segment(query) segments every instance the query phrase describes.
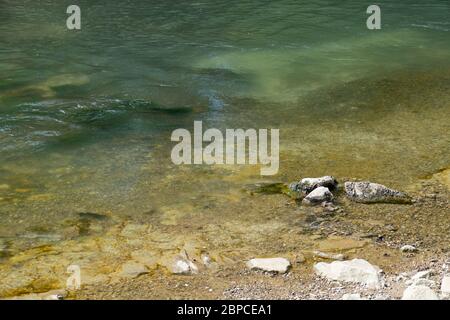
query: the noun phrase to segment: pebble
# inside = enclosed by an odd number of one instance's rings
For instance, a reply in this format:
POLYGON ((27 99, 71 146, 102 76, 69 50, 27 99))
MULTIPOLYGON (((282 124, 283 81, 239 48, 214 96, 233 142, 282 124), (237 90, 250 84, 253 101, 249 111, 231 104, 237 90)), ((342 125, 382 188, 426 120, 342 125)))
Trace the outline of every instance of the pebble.
POLYGON ((400 248, 400 250, 403 252, 416 252, 418 251, 416 247, 411 245, 405 245, 400 248))

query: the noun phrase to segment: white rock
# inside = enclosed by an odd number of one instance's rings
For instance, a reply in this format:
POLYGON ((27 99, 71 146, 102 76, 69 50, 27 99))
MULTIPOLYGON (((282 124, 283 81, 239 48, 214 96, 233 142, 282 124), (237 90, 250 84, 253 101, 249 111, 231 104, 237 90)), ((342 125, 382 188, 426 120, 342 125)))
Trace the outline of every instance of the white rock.
POLYGON ((353 201, 357 202, 366 203, 411 203, 411 198, 404 193, 396 190, 390 189, 383 185, 375 183, 367 182, 345 182, 344 187, 347 197, 353 201))
POLYGON ((130 278, 135 278, 143 274, 144 274, 148 273, 148 269, 142 264, 135 262, 130 261, 123 264, 121 269, 120 276, 130 278))
POLYGON ((403 293, 402 300, 439 300, 439 299, 435 292, 427 286, 419 285, 412 285, 405 289, 403 293))
POLYGON ((198 268, 194 263, 187 259, 179 257, 175 261, 172 268, 172 272, 175 274, 193 274, 198 273, 198 268))
POLYGON ((444 277, 441 284, 441 292, 443 296, 450 296, 450 276, 444 276, 444 277))
POLYGON ((251 269, 264 270, 262 271, 273 272, 284 273, 288 271, 288 270, 291 265, 289 261, 287 259, 283 258, 254 258, 256 259, 252 259, 247 262, 247 267, 251 269))
POLYGON ((360 295, 361 294, 344 294, 342 298, 342 300, 363 300, 360 295))
POLYGON ((370 288, 379 288, 381 285, 380 272, 381 270, 376 266, 374 266, 365 260, 361 259, 355 259, 347 261, 335 261, 331 263, 327 263, 321 262, 314 265, 314 269, 317 274, 330 280, 334 280, 341 281, 359 283, 365 285, 370 288))
POLYGON ((411 245, 405 245, 403 246, 399 249, 403 252, 416 252, 417 250, 417 248, 411 245))
POLYGON ((333 196, 332 194, 327 187, 318 187, 312 191, 303 199, 302 203, 309 205, 315 204, 319 204, 326 201, 328 202, 333 200, 333 196))

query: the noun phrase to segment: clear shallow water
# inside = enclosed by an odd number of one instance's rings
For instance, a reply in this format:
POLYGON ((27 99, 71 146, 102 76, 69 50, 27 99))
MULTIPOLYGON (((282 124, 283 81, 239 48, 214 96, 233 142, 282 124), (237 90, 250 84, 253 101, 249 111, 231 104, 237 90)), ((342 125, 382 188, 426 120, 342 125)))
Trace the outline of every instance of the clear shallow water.
MULTIPOLYGON (((0 235, 13 251, 70 237, 71 224, 78 223, 80 213, 90 212, 106 214, 120 221, 119 217, 193 228, 196 214, 203 219, 210 219, 216 205, 245 200, 238 191, 243 185, 260 179, 257 168, 225 167, 174 167, 170 161, 170 132, 177 127, 192 128, 193 120, 205 120, 205 127, 232 128, 258 128, 273 127, 281 129, 281 168, 277 179, 288 181, 311 175, 333 174, 337 176, 371 179, 403 188, 420 177, 447 166, 449 162, 450 74, 450 4, 446 1, 423 1, 382 2, 382 31, 366 30, 366 8, 358 1, 239 1, 119 1, 77 1, 82 11, 82 32, 72 32, 65 29, 65 6, 51 1, 1 1, 0 6, 0 208, 0 235)), ((236 222, 244 213, 250 218, 259 214, 249 208, 244 212, 222 205, 223 215, 236 222)))

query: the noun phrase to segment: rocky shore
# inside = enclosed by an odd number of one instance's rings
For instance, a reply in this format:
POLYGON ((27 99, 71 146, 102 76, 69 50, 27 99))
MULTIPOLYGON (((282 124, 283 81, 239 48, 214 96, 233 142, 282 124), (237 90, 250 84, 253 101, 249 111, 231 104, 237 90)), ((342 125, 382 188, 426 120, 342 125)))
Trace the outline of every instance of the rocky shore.
MULTIPOLYGON (((2 266, 0 272, 5 280, 0 287, 1 296, 10 299, 175 299, 179 298, 228 299, 342 299, 346 300, 367 299, 450 299, 450 267, 448 222, 449 202, 449 170, 445 170, 409 188, 406 193, 374 182, 337 179, 333 177, 305 178, 293 183, 258 183, 245 188, 244 196, 247 202, 226 203, 241 211, 248 203, 261 214, 254 221, 243 217, 236 226, 222 221, 218 218, 217 224, 234 231, 224 234, 211 225, 199 227, 199 232, 188 236, 179 234, 175 242, 168 234, 172 227, 159 230, 151 225, 127 222, 109 228, 107 235, 92 240, 95 244, 69 242, 64 249, 47 248, 38 252, 25 252, 18 256, 10 257, 10 268, 2 266), (82 287, 73 291, 65 289, 64 267, 78 263, 82 271, 82 287), (47 279, 37 271, 38 278, 33 278, 23 272, 15 273, 19 265, 23 269, 37 266, 41 261, 60 276, 47 279), (95 247, 100 248, 99 256, 93 251, 95 247)), ((103 220, 96 217, 98 224, 103 220)))

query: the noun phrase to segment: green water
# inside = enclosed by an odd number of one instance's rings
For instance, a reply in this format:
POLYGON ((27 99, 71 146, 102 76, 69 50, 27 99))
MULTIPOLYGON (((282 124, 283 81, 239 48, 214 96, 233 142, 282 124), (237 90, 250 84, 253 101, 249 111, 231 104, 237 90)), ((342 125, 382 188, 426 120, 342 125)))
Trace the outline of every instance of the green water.
POLYGON ((79 32, 66 30, 66 4, 52 1, 22 1, 2 0, 0 6, 0 241, 8 257, 23 249, 71 238, 70 227, 78 222, 81 239, 85 234, 80 213, 105 213, 114 221, 100 222, 101 228, 86 233, 96 235, 123 218, 166 225, 181 225, 188 231, 216 215, 214 205, 224 203, 222 215, 232 221, 245 214, 250 217, 259 214, 250 207, 243 212, 227 211, 226 201, 245 201, 238 190, 245 184, 260 180, 258 168, 244 167, 174 166, 170 160, 170 133, 177 128, 192 129, 194 120, 204 120, 204 127, 231 128, 280 128, 281 161, 279 174, 272 179, 290 181, 306 176, 332 174, 339 178, 350 177, 373 180, 403 188, 419 178, 448 166, 450 158, 450 4, 447 0, 379 2, 382 12, 382 30, 371 31, 366 28, 366 4, 360 1, 247 1, 92 1, 80 0, 83 27, 79 32))

